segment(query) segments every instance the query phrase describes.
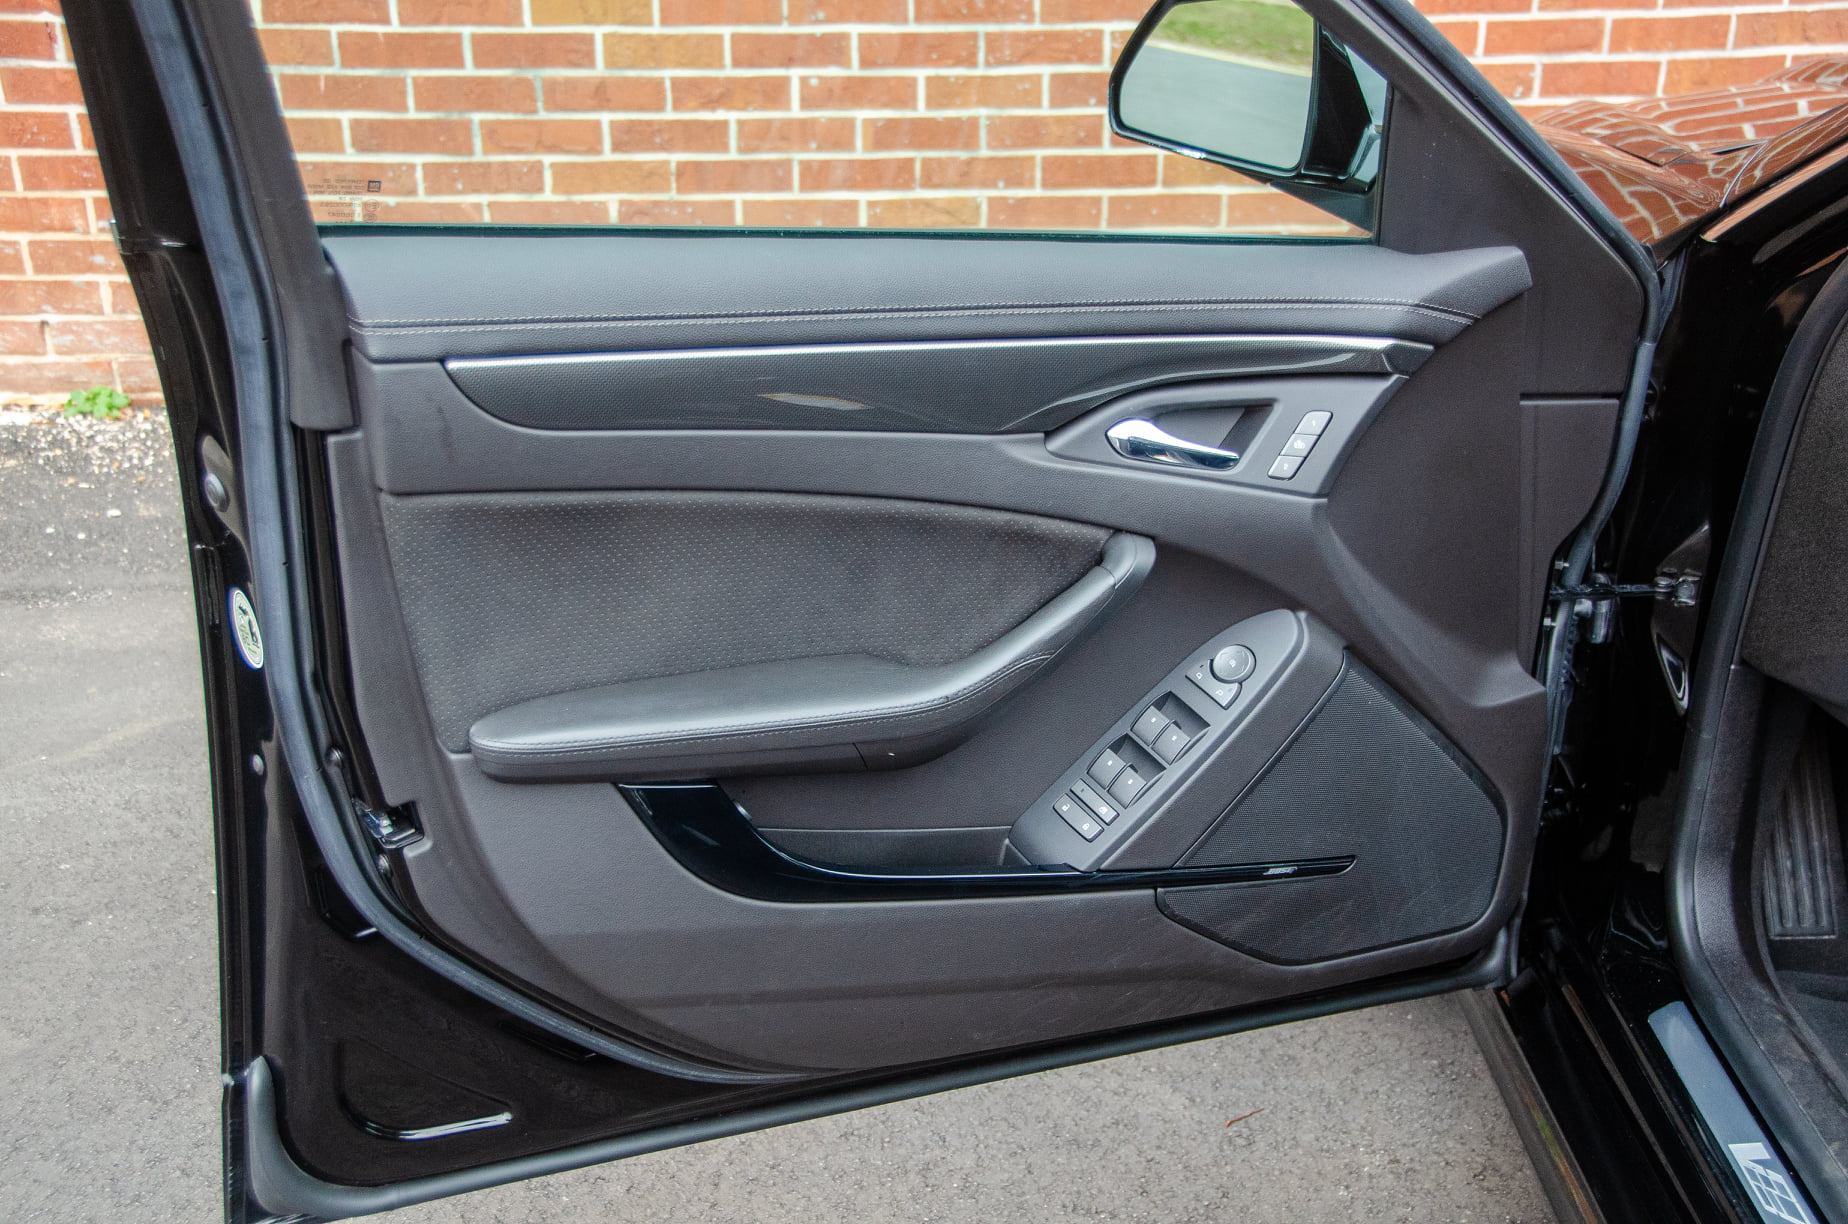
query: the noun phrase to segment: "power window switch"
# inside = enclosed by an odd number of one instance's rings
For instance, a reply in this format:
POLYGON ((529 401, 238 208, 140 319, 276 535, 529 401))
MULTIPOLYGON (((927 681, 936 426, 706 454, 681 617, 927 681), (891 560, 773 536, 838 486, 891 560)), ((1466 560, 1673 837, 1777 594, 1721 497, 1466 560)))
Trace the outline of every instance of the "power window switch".
POLYGON ((1200 664, 1188 673, 1189 679, 1218 705, 1222 708, 1229 708, 1237 698, 1241 690, 1241 684, 1222 682, 1212 675, 1206 664, 1200 664))
POLYGON ((1127 764, 1115 751, 1107 748, 1097 757, 1088 770, 1089 777, 1100 787, 1109 788, 1127 764))
POLYGON ((1068 793, 1055 799, 1053 806, 1055 811, 1063 820, 1070 827, 1088 842, 1096 839, 1102 833, 1102 825, 1082 807, 1077 799, 1068 793))
POLYGON ((1285 454, 1278 457, 1271 466, 1268 472, 1268 476, 1273 479, 1286 480, 1293 478, 1302 464, 1301 456, 1294 456, 1285 454))
POLYGON ((1319 436, 1323 433, 1331 421, 1333 415, 1327 411, 1313 411, 1305 414, 1299 423, 1297 433, 1319 436))
POLYGON ((1191 737, 1177 724, 1171 724, 1157 739, 1150 749, 1163 763, 1171 763, 1183 753, 1191 741, 1191 737))
POLYGON ((1111 823, 1117 816, 1116 810, 1093 788, 1081 779, 1072 783, 1071 793, 1090 814, 1105 826, 1111 823))
POLYGON ((1134 734, 1143 744, 1152 746, 1169 725, 1169 720, 1158 708, 1151 706, 1145 710, 1132 728, 1134 734))
POLYGON ((1308 433, 1299 432, 1289 437, 1282 448, 1281 453, 1286 456, 1306 457, 1313 448, 1318 439, 1317 435, 1308 433))
POLYGON ((1148 784, 1146 779, 1132 766, 1126 766, 1118 775, 1115 781, 1109 788, 1109 796, 1119 805, 1126 807, 1135 800, 1148 784))

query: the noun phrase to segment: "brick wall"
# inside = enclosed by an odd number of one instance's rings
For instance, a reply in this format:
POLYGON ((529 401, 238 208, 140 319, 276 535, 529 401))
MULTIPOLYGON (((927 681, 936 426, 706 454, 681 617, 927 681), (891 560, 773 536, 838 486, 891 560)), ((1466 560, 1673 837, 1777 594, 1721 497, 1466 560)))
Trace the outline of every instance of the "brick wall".
MULTIPOLYGON (((1325 231, 1329 219, 1276 192, 1213 167, 1110 138, 1100 112, 1107 67, 1148 0, 259 0, 259 19, 317 215, 326 220, 1286 231, 1325 231)), ((106 230, 107 209, 55 0, 0 0, 0 401, 58 398, 81 386, 115 385, 144 400, 159 394, 144 336, 106 230)), ((1586 97, 1648 97, 1748 81, 1810 55, 1848 52, 1848 8, 1839 3, 1703 3, 1686 0, 1418 0, 1421 8, 1518 104, 1535 110, 1586 97)))

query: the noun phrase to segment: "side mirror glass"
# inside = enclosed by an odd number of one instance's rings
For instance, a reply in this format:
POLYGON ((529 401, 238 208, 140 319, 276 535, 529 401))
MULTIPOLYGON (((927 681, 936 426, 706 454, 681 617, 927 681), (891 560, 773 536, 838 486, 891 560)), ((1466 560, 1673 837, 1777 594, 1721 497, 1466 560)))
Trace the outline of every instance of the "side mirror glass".
POLYGON ((1376 175, 1387 94, 1385 81, 1290 0, 1165 0, 1143 19, 1120 57, 1112 77, 1109 109, 1113 131, 1127 138, 1229 166, 1262 179, 1305 186, 1305 195, 1367 193, 1376 175))

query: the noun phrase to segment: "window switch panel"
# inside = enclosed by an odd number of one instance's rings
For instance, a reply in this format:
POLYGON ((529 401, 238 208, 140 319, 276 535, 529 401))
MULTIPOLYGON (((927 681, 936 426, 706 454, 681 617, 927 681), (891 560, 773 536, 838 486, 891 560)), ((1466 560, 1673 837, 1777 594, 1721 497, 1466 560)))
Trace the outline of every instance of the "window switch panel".
POLYGON ((1126 807, 1136 799, 1146 786, 1148 781, 1135 767, 1126 765, 1109 788, 1109 795, 1117 804, 1126 807))
POLYGON ((1156 706, 1151 704, 1142 714, 1132 728, 1134 734, 1143 744, 1152 747, 1168 727, 1171 720, 1156 706))
POLYGON ((1182 754, 1191 742, 1192 737, 1177 724, 1171 724, 1162 733, 1151 747, 1154 754, 1165 763, 1172 763, 1182 754))

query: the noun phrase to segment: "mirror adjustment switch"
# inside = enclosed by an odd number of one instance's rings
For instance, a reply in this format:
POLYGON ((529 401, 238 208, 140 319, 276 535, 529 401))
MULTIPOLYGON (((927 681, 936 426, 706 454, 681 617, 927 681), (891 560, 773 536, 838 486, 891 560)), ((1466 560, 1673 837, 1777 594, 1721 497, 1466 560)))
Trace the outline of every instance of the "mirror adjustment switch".
POLYGON ((1099 786, 1109 788, 1126 766, 1126 762, 1113 749, 1105 748, 1088 769, 1089 777, 1099 786))
POLYGON ((1294 477, 1302 462, 1301 457, 1286 454, 1278 457, 1271 466, 1268 472, 1269 477, 1273 479, 1286 480, 1294 477))
POLYGON ((1147 781, 1134 766, 1126 766, 1118 775, 1115 781, 1109 788, 1109 795, 1117 804, 1128 807, 1147 785, 1147 781))
POLYGON ((1332 414, 1327 411, 1312 411, 1304 415, 1297 428, 1297 433, 1319 436, 1324 432, 1332 419, 1332 414))
POLYGON ((1193 738, 1177 724, 1171 724, 1162 733, 1151 747, 1154 754, 1165 763, 1171 763, 1183 753, 1193 738))
POLYGON ((1116 818, 1117 812, 1097 791, 1083 780, 1077 780, 1072 783, 1072 794, 1088 812, 1100 822, 1107 825, 1116 818))
POLYGON ((1239 683, 1249 678, 1255 670, 1257 658, 1249 648, 1240 644, 1232 644, 1215 653, 1210 663, 1210 670, 1214 678, 1224 683, 1239 683))
POLYGON ((1138 740, 1152 747, 1169 725, 1169 720, 1156 706, 1150 706, 1143 713, 1131 729, 1138 740))
POLYGON ((1206 664, 1199 664, 1188 673, 1190 680, 1222 708, 1229 708, 1237 698, 1241 690, 1240 683, 1223 683, 1214 677, 1206 664))
POLYGON ((1069 793, 1059 796, 1054 802, 1054 810, 1065 822, 1086 841, 1095 840, 1102 831, 1102 825, 1082 807, 1076 798, 1069 793))

